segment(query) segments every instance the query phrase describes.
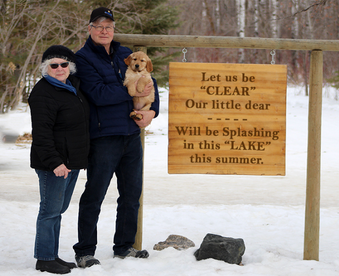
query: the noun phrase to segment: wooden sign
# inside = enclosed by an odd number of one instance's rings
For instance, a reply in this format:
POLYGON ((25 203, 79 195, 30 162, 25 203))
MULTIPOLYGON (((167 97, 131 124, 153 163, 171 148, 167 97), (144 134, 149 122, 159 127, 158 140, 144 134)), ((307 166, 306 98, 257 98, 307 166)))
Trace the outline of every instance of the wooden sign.
POLYGON ((285 175, 286 107, 287 65, 224 64, 200 63, 170 63, 169 70, 169 85, 168 172, 179 174, 226 174, 261 175, 285 175))

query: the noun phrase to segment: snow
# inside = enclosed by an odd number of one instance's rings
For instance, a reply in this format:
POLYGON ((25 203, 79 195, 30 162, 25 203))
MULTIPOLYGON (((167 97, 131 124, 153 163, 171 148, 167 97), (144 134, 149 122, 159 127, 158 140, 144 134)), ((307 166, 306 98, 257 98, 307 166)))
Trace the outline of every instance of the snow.
MULTIPOLYGON (((161 113, 147 129, 149 133, 146 137, 144 187, 143 248, 148 250, 151 256, 147 259, 124 259, 112 258, 112 238, 114 231, 117 192, 114 179, 103 204, 98 227, 98 244, 96 255, 102 265, 89 268, 72 270, 71 275, 114 275, 119 276, 138 275, 142 276, 151 275, 229 275, 270 276, 274 275, 303 276, 323 275, 330 276, 339 275, 339 206, 337 196, 339 192, 338 154, 339 150, 337 119, 339 115, 339 102, 333 100, 332 94, 336 92, 328 88, 324 92, 322 122, 322 160, 321 183, 320 240, 319 261, 303 260, 306 183, 308 97, 303 96, 302 88, 288 87, 287 104, 286 176, 184 175, 168 175, 167 170, 167 161, 168 93, 165 89, 161 94, 161 113), (213 233, 227 237, 240 238, 244 240, 246 248, 243 258, 243 266, 234 265, 211 259, 196 262, 193 254, 199 247, 206 233, 213 233), (153 250, 153 246, 160 241, 164 241, 171 234, 183 235, 195 242, 195 247, 181 251, 171 248, 160 251, 153 250)), ((39 201, 37 176, 29 166, 29 145, 16 145, 12 143, 0 143, 0 275, 49 275, 35 270, 35 260, 33 256, 35 225, 39 201)), ((77 218, 78 202, 86 181, 85 171, 81 171, 70 207, 63 216, 60 243, 60 257, 68 261, 75 260, 72 246, 77 240, 77 218)), ((0 133, 16 135, 30 132, 29 108, 23 103, 16 110, 4 115, 0 115, 0 133)))

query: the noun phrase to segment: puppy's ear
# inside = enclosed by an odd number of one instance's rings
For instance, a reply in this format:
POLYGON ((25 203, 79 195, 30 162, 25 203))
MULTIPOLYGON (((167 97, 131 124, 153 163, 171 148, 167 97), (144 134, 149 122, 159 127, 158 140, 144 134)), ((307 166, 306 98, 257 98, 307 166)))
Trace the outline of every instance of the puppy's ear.
POLYGON ((129 56, 128 57, 124 59, 125 64, 126 64, 128 67, 131 61, 131 55, 129 56))
POLYGON ((153 65, 150 59, 148 58, 147 60, 146 69, 148 72, 152 72, 153 70, 153 65))

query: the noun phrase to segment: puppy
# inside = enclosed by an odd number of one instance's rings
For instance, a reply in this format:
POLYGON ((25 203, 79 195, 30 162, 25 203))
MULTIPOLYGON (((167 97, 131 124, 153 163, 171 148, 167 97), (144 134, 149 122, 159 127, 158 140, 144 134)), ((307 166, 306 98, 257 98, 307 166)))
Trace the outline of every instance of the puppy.
MULTIPOLYGON (((138 96, 138 93, 142 93, 145 87, 149 82, 153 82, 150 74, 153 70, 153 66, 151 61, 149 57, 142 51, 138 51, 133 53, 123 60, 128 67, 125 78, 123 85, 127 87, 129 95, 133 97, 134 110, 149 110, 151 106, 154 101, 154 94, 155 90, 153 85, 151 93, 147 96, 142 97, 138 96), (137 88, 135 83, 138 79, 137 88)), ((136 114, 133 110, 130 114, 130 117, 139 120, 140 120, 144 117, 140 114, 136 114)))

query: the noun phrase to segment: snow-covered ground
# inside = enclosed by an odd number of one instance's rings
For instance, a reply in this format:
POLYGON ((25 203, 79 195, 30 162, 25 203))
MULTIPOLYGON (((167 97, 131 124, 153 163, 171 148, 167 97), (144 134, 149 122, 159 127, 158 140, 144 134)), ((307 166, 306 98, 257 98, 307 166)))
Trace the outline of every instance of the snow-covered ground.
MULTIPOLYGON (((101 265, 85 269, 73 269, 71 275, 114 275, 119 276, 138 275, 181 275, 237 275, 260 276, 264 275, 309 276, 315 275, 330 276, 339 275, 339 168, 339 129, 338 125, 339 111, 339 103, 326 97, 323 100, 322 133, 321 209, 320 228, 320 261, 303 261, 306 179, 308 98, 302 95, 301 88, 288 88, 287 98, 287 123, 286 176, 240 176, 218 175, 168 175, 167 170, 167 160, 168 94, 165 90, 161 95, 161 115, 147 128, 150 134, 146 136, 143 235, 143 248, 148 250, 151 256, 147 259, 112 259, 112 248, 117 192, 113 181, 103 205, 98 227, 99 239, 96 256, 101 261, 101 265), (234 265, 211 259, 196 262, 193 254, 199 247, 207 232, 229 237, 244 239, 246 249, 243 258, 243 266, 234 265), (192 240, 196 246, 187 250, 181 251, 170 248, 160 251, 153 251, 153 245, 164 240, 171 234, 182 235, 192 240)), ((29 166, 29 145, 18 145, 0 142, 0 275, 48 275, 35 270, 35 260, 33 256, 35 225, 39 201, 37 176, 29 166)), ((70 207, 63 216, 60 243, 60 257, 68 261, 75 260, 72 246, 77 240, 77 219, 78 201, 87 178, 82 170, 70 207)), ((30 131, 30 120, 28 107, 22 104, 17 110, 0 116, 0 133, 19 134, 30 131)), ((326 89, 325 94, 334 93, 326 89)))

